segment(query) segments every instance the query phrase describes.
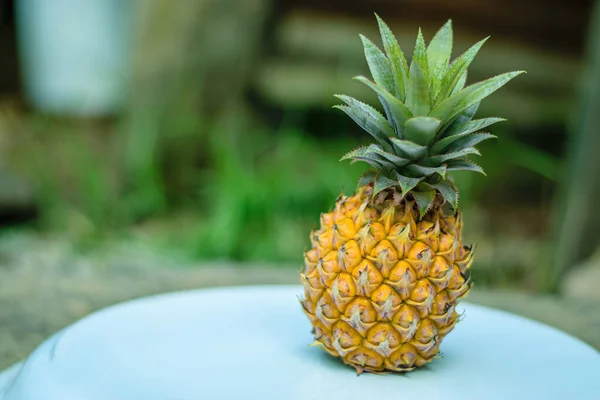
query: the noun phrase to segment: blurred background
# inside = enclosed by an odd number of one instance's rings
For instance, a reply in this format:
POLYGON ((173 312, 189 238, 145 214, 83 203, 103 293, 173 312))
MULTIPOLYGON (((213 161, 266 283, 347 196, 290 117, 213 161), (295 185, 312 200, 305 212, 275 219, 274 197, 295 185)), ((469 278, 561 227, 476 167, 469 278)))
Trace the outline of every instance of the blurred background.
POLYGON ((302 0, 2 0, 0 14, 0 320, 7 328, 0 332, 0 367, 18 358, 50 332, 99 307, 128 298, 161 291, 221 284, 296 282, 310 230, 318 221, 319 213, 331 208, 340 191, 350 195, 364 167, 337 161, 344 152, 370 140, 345 114, 333 109, 335 92, 347 94, 376 105, 375 97, 351 77, 368 72, 358 36, 359 32, 379 43, 374 11, 388 22, 409 58, 419 25, 428 41, 447 19, 453 19, 456 56, 481 38, 492 35, 470 68, 469 82, 519 68, 529 71, 483 103, 478 115, 504 117, 509 120, 491 129, 500 139, 481 145, 486 175, 456 174, 466 226, 465 240, 479 245, 473 270, 476 286, 483 293, 512 293, 486 301, 529 314, 519 306, 545 298, 557 307, 533 316, 562 327, 588 323, 573 332, 593 343, 600 344, 600 320, 589 326, 589 316, 598 312, 600 287, 599 214, 595 207, 600 197, 600 133, 600 2, 589 0, 548 2, 541 0, 374 0, 361 2, 302 0))

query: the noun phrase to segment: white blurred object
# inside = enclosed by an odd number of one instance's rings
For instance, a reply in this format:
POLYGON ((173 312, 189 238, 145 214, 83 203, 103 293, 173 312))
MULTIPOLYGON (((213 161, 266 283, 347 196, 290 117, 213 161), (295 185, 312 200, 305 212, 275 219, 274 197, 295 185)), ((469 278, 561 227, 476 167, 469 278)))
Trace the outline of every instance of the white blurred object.
POLYGON ((233 287, 174 293, 131 301, 94 313, 49 339, 36 350, 0 389, 0 400, 59 400, 272 399, 424 399, 484 399, 488 400, 557 399, 597 400, 600 392, 600 354, 590 346, 566 334, 542 324, 489 308, 463 303, 457 309, 466 316, 441 343, 442 357, 423 367, 407 374, 364 374, 358 377, 355 371, 316 347, 308 346, 313 340, 309 323, 295 297, 302 294, 302 286, 233 287))
POLYGON ((111 114, 121 109, 127 85, 129 70, 129 49, 131 40, 133 0, 16 0, 16 19, 23 87, 28 101, 36 108, 44 112, 83 116, 111 114))
POLYGON ((600 287, 600 248, 593 254, 589 259, 582 263, 574 266, 571 270, 567 271, 564 278, 561 282, 561 292, 566 298, 590 301, 600 301, 600 292, 597 287, 600 287))

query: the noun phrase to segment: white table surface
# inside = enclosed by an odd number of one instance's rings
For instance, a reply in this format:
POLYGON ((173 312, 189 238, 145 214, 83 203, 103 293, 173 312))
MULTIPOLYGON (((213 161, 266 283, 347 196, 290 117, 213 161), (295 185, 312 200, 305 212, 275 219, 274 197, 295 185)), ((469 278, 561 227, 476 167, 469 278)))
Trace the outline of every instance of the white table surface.
POLYGON ((308 346, 312 341, 309 323, 301 309, 296 297, 303 292, 300 286, 256 286, 202 290, 161 295, 120 304, 93 314, 60 332, 41 345, 12 377, 0 375, 0 400, 100 400, 297 399, 463 399, 545 399, 600 399, 600 354, 590 346, 566 334, 542 324, 503 312, 462 302, 457 309, 465 311, 465 317, 445 339, 441 347, 444 357, 408 374, 359 375, 320 349, 308 346))

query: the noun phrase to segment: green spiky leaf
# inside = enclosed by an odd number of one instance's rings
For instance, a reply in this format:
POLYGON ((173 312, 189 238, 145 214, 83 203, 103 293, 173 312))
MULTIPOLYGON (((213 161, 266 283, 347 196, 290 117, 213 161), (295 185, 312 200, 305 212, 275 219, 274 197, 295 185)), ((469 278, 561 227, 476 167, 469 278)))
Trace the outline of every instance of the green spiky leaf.
POLYGON ((438 166, 444 162, 452 160, 459 159, 471 154, 480 155, 480 152, 476 148, 472 147, 467 147, 454 152, 442 154, 437 155, 426 158, 420 161, 420 165, 431 167, 438 166))
POLYGON ((335 96, 348 105, 347 106, 339 105, 333 107, 343 111, 363 129, 368 133, 386 150, 391 150, 391 146, 387 138, 395 135, 394 131, 385 117, 372 107, 351 97, 343 95, 337 95, 335 96))
POLYGON ((441 120, 431 117, 415 117, 405 121, 403 138, 407 139, 420 145, 429 145, 434 138, 441 124, 441 120))
POLYGON ((478 109, 481 102, 478 102, 473 104, 457 116, 451 120, 447 122, 440 130, 441 136, 448 136, 448 132, 454 130, 456 126, 461 125, 472 120, 478 109))
POLYGON ((449 202, 454 210, 458 210, 458 199, 459 199, 457 190, 453 184, 449 181, 445 180, 431 186, 439 191, 442 196, 443 196, 445 200, 449 202))
POLYGON ((411 65, 416 62, 421 68, 427 80, 428 78, 428 66, 427 51, 425 41, 421 29, 419 28, 414 50, 413 53, 413 57, 411 61, 411 65))
POLYGON ((455 135, 460 137, 448 146, 441 152, 445 153, 450 153, 458 151, 462 149, 470 148, 488 139, 496 138, 496 136, 488 133, 473 133, 465 135, 455 135))
POLYGON ((440 90, 437 99, 438 103, 442 101, 449 96, 460 81, 462 77, 482 46, 489 38, 489 37, 480 41, 472 46, 454 61, 451 65, 447 73, 442 80, 440 90))
POLYGON ((451 56, 453 41, 452 25, 451 20, 448 20, 437 32, 431 41, 427 49, 427 56, 429 73, 431 85, 432 85, 433 93, 438 93, 440 88, 442 79, 447 71, 449 61, 451 56))
POLYGON ((405 196, 421 182, 424 178, 425 177, 409 177, 396 173, 397 179, 402 191, 403 196, 405 196))
POLYGON ((410 66, 389 27, 377 16, 383 46, 381 50, 369 40, 361 36, 368 65, 374 81, 361 76, 354 78, 366 85, 375 92, 385 111, 384 116, 372 107, 346 96, 339 97, 346 104, 338 106, 375 138, 376 144, 357 149, 345 155, 343 159, 366 162, 376 169, 363 175, 359 181, 359 186, 372 183, 376 194, 387 188, 399 186, 404 196, 413 194, 421 216, 425 214, 435 200, 438 192, 455 210, 458 206, 458 190, 451 181, 446 179, 447 171, 474 171, 483 173, 481 167, 466 158, 471 154, 479 154, 475 146, 485 140, 496 137, 480 130, 503 119, 497 118, 473 119, 481 101, 522 72, 510 72, 467 86, 468 68, 487 38, 475 44, 460 56, 450 63, 452 47, 452 24, 449 20, 435 35, 427 48, 421 30, 418 34, 410 66))
POLYGON ((391 93, 395 93, 395 84, 394 79, 389 61, 380 49, 367 38, 361 34, 360 36, 363 44, 365 56, 372 76, 376 84, 381 86, 391 93))
POLYGON ((360 161, 361 162, 365 162, 379 170, 393 170, 399 166, 386 159, 379 153, 384 152, 379 146, 372 144, 364 147, 360 147, 345 154, 340 160, 341 161, 349 159, 352 163, 360 161))
POLYGON ((492 118, 486 118, 474 120, 456 124, 454 124, 445 132, 445 136, 452 136, 462 134, 472 133, 480 130, 496 123, 506 121, 506 119, 502 118, 490 117, 492 118))
POLYGON ((380 86, 378 86, 363 76, 353 78, 366 85, 374 91, 375 91, 386 108, 394 126, 393 125, 395 131, 399 136, 403 131, 404 123, 413 116, 411 112, 406 105, 392 95, 380 86))
POLYGON ((452 95, 459 92, 464 89, 464 88, 466 84, 468 75, 467 71, 465 71, 461 76, 458 81, 456 85, 452 91, 451 95, 452 95))
POLYGON ((449 129, 453 128, 453 126, 465 123, 472 120, 480 106, 480 102, 476 102, 471 105, 465 110, 457 115, 447 127, 449 129))
POLYGON ((410 66, 408 83, 406 89, 406 105, 412 112, 416 116, 427 116, 431 110, 431 105, 428 78, 427 63, 427 54, 425 44, 420 28, 413 56, 410 66))
POLYGON ((406 94, 406 83, 408 79, 408 71, 407 62, 403 53, 394 35, 382 19, 377 15, 376 15, 383 44, 388 60, 389 60, 396 87, 396 91, 392 92, 398 97, 400 101, 404 101, 406 94))
POLYGON ((442 165, 436 166, 426 166, 414 164, 406 165, 403 170, 407 172, 412 176, 428 177, 437 174, 444 178, 446 177, 447 169, 446 163, 442 165))
POLYGON ((362 157, 356 156, 358 157, 354 157, 351 161, 351 165, 352 164, 356 162, 364 162, 375 168, 379 170, 386 170, 393 169, 393 167, 391 163, 387 164, 383 162, 379 159, 377 157, 371 156, 366 156, 362 157))
POLYGON ((352 159, 354 157, 360 157, 370 155, 376 156, 382 150, 377 144, 371 144, 367 146, 362 146, 355 149, 345 154, 340 160, 340 161, 348 159, 352 159))
POLYGON ((496 76, 479 83, 474 84, 455 94, 443 101, 431 112, 431 116, 444 121, 449 121, 460 114, 474 104, 479 102, 509 82, 511 80, 525 71, 515 71, 496 76))
POLYGON ((482 173, 484 175, 486 175, 483 169, 477 164, 471 161, 467 160, 453 160, 446 163, 448 171, 470 171, 482 173))
POLYGON ((410 163, 410 160, 406 158, 403 158, 389 152, 387 152, 380 148, 376 148, 375 147, 374 152, 379 155, 383 158, 397 166, 401 167, 410 163))
POLYGON ((422 192, 411 192, 416 201, 419 209, 420 217, 421 219, 428 212, 431 207, 435 199, 436 193, 435 189, 430 191, 422 192))
POLYGON ((356 156, 351 158, 351 164, 352 164, 356 162, 364 162, 370 165, 378 170, 390 169, 394 169, 392 165, 387 165, 384 163, 377 157, 373 155, 368 155, 364 156, 356 156))
POLYGON ((376 177, 374 185, 373 195, 372 196, 374 197, 382 191, 391 187, 397 186, 398 182, 380 174, 376 177))
POLYGON ((374 181, 377 175, 377 171, 369 170, 362 174, 358 181, 357 185, 357 189, 368 184, 369 184, 374 181))
MULTIPOLYGON (((433 145, 430 151, 433 156, 443 152, 451 152, 461 148, 473 146, 487 139, 495 138, 497 136, 486 133, 470 133, 461 133, 456 135, 445 137, 433 145)), ((396 148, 395 144, 392 145, 396 148)))
POLYGON ((427 155, 427 147, 418 144, 407 140, 403 140, 395 138, 389 138, 397 154, 402 155, 412 160, 418 159, 427 155))

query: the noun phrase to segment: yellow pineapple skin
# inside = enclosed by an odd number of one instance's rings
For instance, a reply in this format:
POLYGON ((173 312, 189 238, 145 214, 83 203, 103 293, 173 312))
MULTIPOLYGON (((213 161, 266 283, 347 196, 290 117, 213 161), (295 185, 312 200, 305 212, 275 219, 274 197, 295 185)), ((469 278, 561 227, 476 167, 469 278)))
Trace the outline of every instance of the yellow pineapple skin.
POLYGON ((312 248, 305 252, 305 270, 300 274, 305 293, 301 303, 313 327, 315 343, 359 372, 410 371, 433 360, 438 353, 443 338, 454 328, 459 316, 455 310, 456 303, 470 290, 470 267, 474 251, 461 243, 462 221, 460 212, 446 217, 437 204, 421 220, 412 200, 401 200, 397 192, 382 194, 371 200, 372 187, 363 186, 352 196, 339 196, 333 211, 321 215, 319 229, 311 232, 312 248))

